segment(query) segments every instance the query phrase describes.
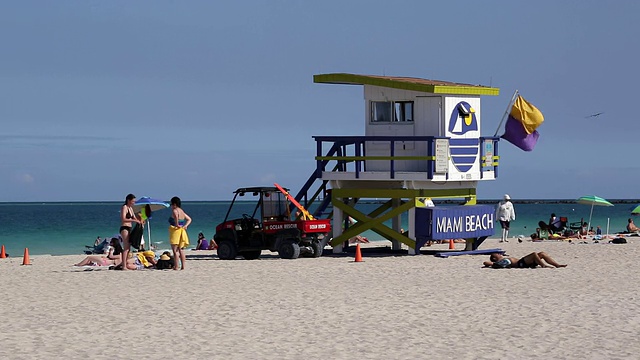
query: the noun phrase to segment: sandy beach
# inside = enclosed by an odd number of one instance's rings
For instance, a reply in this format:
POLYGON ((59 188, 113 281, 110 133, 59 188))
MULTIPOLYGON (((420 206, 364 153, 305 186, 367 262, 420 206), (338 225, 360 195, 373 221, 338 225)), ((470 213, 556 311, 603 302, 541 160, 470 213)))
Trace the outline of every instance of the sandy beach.
MULTIPOLYGON (((598 244, 571 244, 567 242, 519 243, 514 239, 504 245, 490 238, 481 248, 501 247, 516 258, 534 251, 545 251, 568 268, 560 269, 485 269, 480 264, 489 257, 484 255, 438 258, 428 255, 402 256, 363 254, 365 261, 356 263, 349 256, 330 256, 313 259, 283 260, 266 251, 260 261, 221 261, 210 252, 190 252, 186 271, 79 271, 70 266, 85 256, 31 256, 31 266, 21 266, 22 257, 0 259, 0 270, 3 293, 0 302, 3 316, 0 325, 0 359, 79 358, 103 359, 176 357, 181 358, 255 359, 415 359, 419 358, 514 359, 549 357, 560 359, 606 359, 637 358, 640 346, 634 337, 640 332, 639 289, 640 238, 630 238, 626 245, 598 244)), ((446 249, 446 244, 431 247, 446 249)))

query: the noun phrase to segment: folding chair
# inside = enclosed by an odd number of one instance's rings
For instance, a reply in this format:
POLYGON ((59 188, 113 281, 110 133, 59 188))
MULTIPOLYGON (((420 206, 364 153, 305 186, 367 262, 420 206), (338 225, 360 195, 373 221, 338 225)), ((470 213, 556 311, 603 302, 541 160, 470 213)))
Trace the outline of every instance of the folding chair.
POLYGON ((584 224, 584 220, 585 219, 581 218, 580 222, 573 222, 569 223, 569 229, 571 230, 572 234, 579 233, 582 227, 583 222, 584 224))

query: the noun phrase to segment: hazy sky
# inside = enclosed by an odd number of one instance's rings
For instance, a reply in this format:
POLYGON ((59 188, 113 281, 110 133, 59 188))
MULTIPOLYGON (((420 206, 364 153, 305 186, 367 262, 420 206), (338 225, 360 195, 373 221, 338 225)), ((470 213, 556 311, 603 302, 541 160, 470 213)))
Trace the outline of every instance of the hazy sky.
POLYGON ((499 179, 480 184, 478 198, 496 198, 507 192, 514 198, 574 198, 591 193, 608 198, 640 198, 637 182, 640 177, 640 157, 637 150, 640 128, 635 109, 640 81, 637 19, 640 1, 317 1, 16 1, 0 3, 0 122, 0 201, 48 201, 123 200, 127 193, 165 198, 177 195, 186 200, 228 200, 236 187, 281 184, 297 192, 315 168, 313 135, 364 135, 362 86, 313 84, 313 74, 339 72, 404 76, 497 86, 501 95, 482 97, 482 136, 492 136, 515 89, 546 115, 536 150, 528 154, 501 140, 499 179), (602 111, 599 117, 584 118, 602 111))

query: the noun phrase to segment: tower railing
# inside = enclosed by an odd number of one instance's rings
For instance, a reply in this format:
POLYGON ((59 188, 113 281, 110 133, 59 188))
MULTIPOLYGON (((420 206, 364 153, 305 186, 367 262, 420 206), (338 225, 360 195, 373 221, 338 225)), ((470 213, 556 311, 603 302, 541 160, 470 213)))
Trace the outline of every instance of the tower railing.
MULTIPOLYGON (((330 190, 327 180, 322 180, 323 172, 354 172, 356 180, 360 178, 360 174, 366 170, 366 161, 389 161, 388 171, 391 179, 395 179, 396 171, 396 161, 427 161, 427 179, 433 179, 435 172, 435 163, 436 155, 435 144, 437 139, 450 139, 446 137, 424 136, 314 136, 316 143, 316 168, 297 194, 295 199, 309 209, 313 206, 313 215, 317 217, 324 217, 330 205, 330 190), (426 143, 427 155, 396 155, 395 144, 405 142, 413 142, 415 147, 420 141, 426 143), (389 153, 385 155, 367 156, 366 144, 370 142, 374 142, 378 145, 388 143, 389 153)), ((493 170, 495 179, 497 178, 499 157, 498 152, 499 137, 479 137, 479 152, 482 170, 481 175, 487 170, 493 170), (487 154, 487 143, 491 145, 492 153, 487 154)))
MULTIPOLYGON (((328 164, 335 160, 334 172, 354 172, 356 180, 360 178, 361 172, 366 171, 366 161, 389 161, 388 171, 391 179, 396 178, 396 161, 427 161, 426 173, 429 180, 434 179, 436 159, 436 139, 451 139, 447 137, 425 136, 314 136, 316 143, 316 177, 320 179, 328 164), (426 155, 396 155, 396 143, 404 143, 411 142, 417 146, 420 142, 425 143, 427 151, 426 155), (388 155, 379 155, 367 156, 366 151, 366 144, 374 142, 378 145, 388 143, 388 155)), ((499 137, 479 137, 481 166, 483 171, 491 170, 495 172, 494 178, 497 177, 499 155, 498 154, 499 137), (486 154, 486 143, 491 144, 492 154, 486 154), (490 159, 485 158, 489 155, 490 159)))

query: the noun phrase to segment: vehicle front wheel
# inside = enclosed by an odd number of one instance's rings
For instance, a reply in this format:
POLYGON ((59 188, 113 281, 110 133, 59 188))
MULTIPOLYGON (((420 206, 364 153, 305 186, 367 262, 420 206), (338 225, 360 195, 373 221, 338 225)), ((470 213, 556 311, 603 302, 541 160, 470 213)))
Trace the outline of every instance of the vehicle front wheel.
POLYGON ((237 246, 235 242, 231 240, 223 240, 218 243, 218 247, 217 252, 219 258, 223 260, 231 260, 235 259, 238 254, 237 246))
POLYGON ((300 248, 298 244, 295 240, 284 240, 278 250, 280 257, 284 259, 297 259, 300 255, 300 248))

